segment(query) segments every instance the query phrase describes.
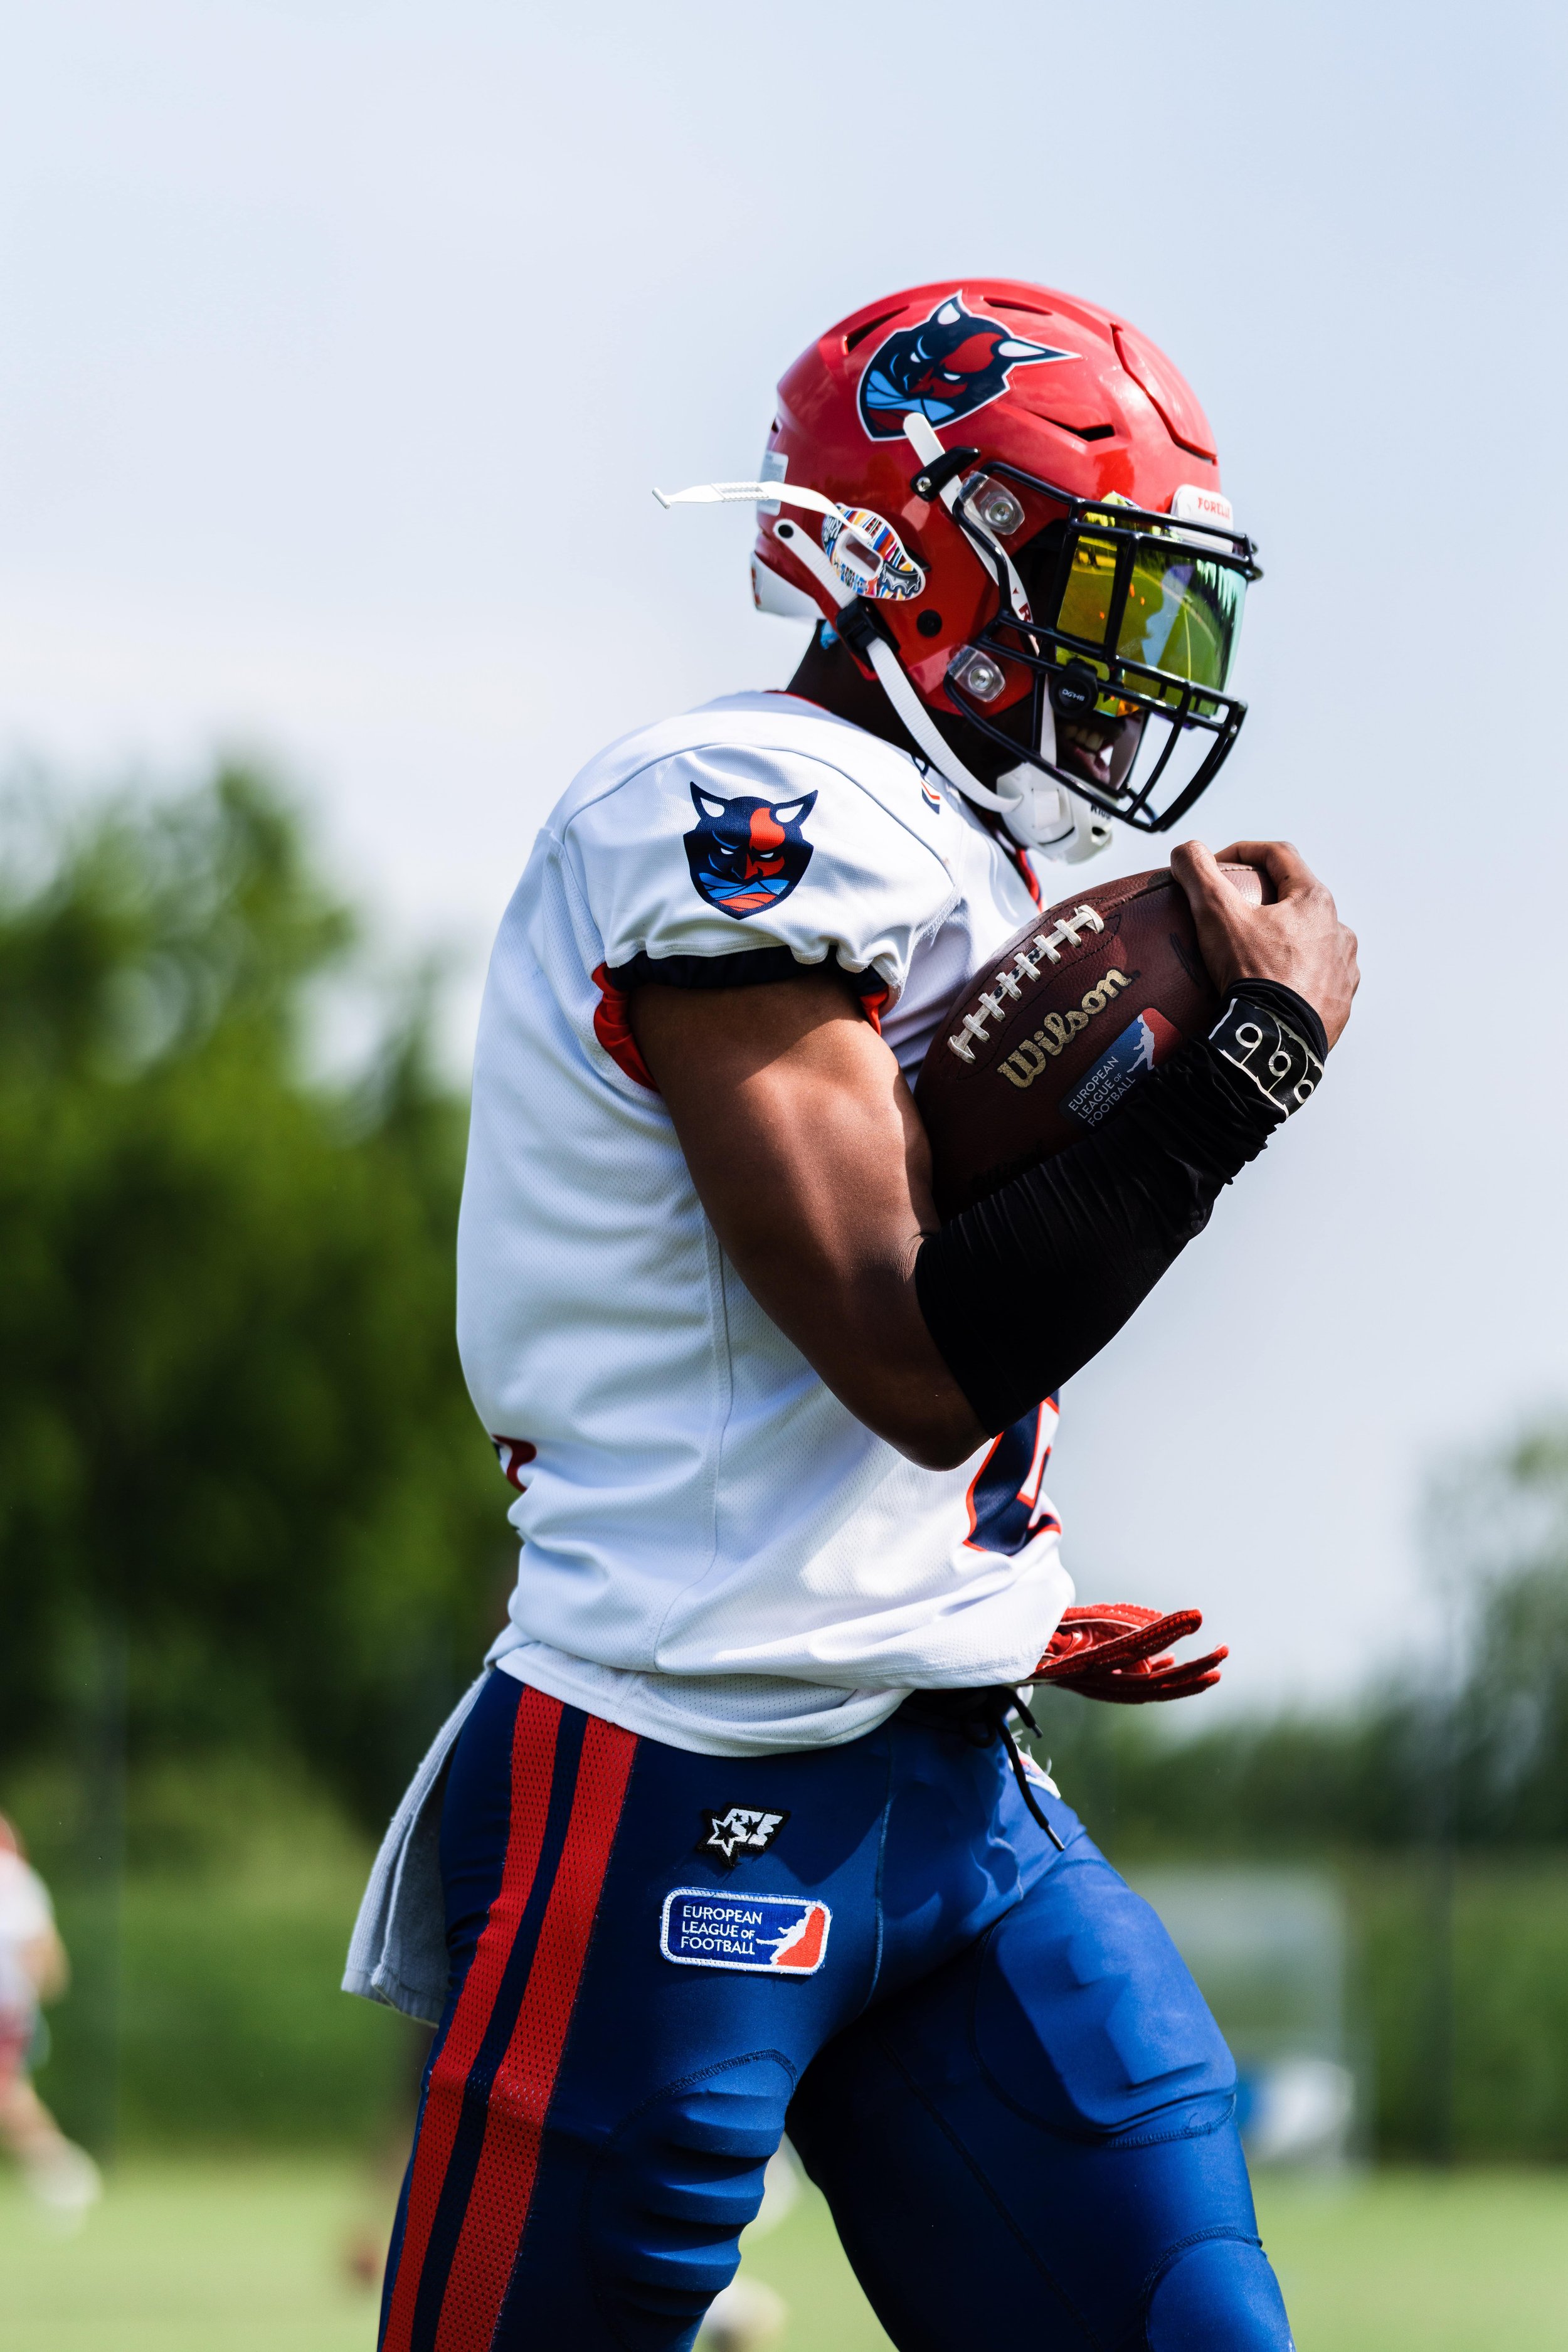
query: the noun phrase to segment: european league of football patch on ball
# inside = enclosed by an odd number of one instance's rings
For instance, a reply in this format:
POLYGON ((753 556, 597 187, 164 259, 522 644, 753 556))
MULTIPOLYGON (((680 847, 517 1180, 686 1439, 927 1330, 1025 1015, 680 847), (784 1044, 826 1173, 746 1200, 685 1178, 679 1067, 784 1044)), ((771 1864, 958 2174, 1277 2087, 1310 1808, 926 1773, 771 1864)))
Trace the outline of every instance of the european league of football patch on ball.
POLYGON ((1097 1125, 1120 1103, 1140 1077, 1181 1045, 1181 1033, 1155 1008, 1143 1009, 1089 1068, 1071 1093, 1063 1097, 1061 1108, 1089 1129, 1097 1125))
POLYGON ((705 1810, 700 1816, 704 1828, 694 1851, 726 1873, 732 1872, 742 1859, 768 1850, 789 1818, 788 1811, 773 1811, 732 1805, 721 1811, 705 1810))
POLYGON ((831 1920, 829 1906, 818 1900, 771 1895, 750 1895, 695 1888, 676 1888, 666 1896, 661 1916, 660 1949, 665 1958, 679 1964, 749 1972, 814 1974, 823 1963, 831 1920))
POLYGON ((1273 1013, 1240 993, 1229 1003, 1208 1039, 1224 1060, 1241 1072, 1288 1118, 1313 1094, 1323 1075, 1322 1063, 1297 1032, 1273 1013))

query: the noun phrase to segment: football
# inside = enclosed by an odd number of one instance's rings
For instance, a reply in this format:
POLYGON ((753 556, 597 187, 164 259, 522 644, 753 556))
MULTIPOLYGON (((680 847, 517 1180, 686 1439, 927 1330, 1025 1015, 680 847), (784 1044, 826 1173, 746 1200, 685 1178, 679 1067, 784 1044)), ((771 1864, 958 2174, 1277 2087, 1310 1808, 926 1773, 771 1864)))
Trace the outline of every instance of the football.
MULTIPOLYGON (((931 1144, 936 1205, 944 1220, 1087 1134, 1114 1111, 1142 1075, 1216 1019, 1221 1002, 1202 961, 1187 898, 1167 868, 1093 887, 1038 915, 963 986, 936 1030, 918 1081, 915 1097, 931 1144)), ((1274 897, 1272 883, 1254 867, 1230 864, 1223 868, 1232 887, 1256 905, 1274 897)))

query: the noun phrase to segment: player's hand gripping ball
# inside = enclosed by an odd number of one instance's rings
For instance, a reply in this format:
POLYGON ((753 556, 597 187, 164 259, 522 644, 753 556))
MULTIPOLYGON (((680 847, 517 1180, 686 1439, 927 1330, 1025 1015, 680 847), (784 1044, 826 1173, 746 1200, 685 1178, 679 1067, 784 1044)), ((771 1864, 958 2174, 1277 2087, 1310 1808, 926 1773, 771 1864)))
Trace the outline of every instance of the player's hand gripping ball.
MULTIPOLYGON (((1188 898, 1167 868, 1092 887, 1036 918, 965 985, 939 1025, 917 1082, 916 1099, 931 1141, 936 1205, 944 1220, 1092 1130, 1116 1109, 1140 1078, 1188 1038, 1205 1034, 1218 1016, 1221 1002, 1202 959, 1188 898)), ((1270 880, 1250 865, 1222 867, 1232 887, 1255 906, 1275 897, 1270 880)))

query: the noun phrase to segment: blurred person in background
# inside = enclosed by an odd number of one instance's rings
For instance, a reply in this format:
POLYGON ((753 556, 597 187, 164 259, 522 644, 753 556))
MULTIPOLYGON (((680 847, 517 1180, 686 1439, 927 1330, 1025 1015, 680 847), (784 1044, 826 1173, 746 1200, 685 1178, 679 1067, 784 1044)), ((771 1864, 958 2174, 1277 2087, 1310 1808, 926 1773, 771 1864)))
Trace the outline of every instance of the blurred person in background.
POLYGON ((99 2198, 101 2185, 98 2169, 87 2153, 66 2137, 33 2087, 29 2070, 39 2032, 41 2003, 63 1995, 68 1981, 68 1960, 57 1929, 47 1888, 26 1861, 20 1833, 0 1814, 0 2137, 22 2167, 29 2186, 40 2201, 63 2215, 78 2215, 99 2198))

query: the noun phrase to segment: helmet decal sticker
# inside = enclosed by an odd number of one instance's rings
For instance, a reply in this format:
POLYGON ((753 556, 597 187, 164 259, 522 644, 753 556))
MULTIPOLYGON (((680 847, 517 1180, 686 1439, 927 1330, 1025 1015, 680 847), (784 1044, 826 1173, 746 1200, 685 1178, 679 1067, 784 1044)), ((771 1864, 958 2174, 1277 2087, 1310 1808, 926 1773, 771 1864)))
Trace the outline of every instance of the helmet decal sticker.
POLYGON ((822 529, 822 549, 840 578, 852 593, 868 597, 902 601, 921 595, 925 584, 925 571, 910 557, 896 531, 879 515, 860 508, 841 508, 837 515, 825 520, 822 529))
POLYGON ((944 298, 918 328, 898 331, 880 343, 861 375, 858 404, 862 425, 872 439, 894 438, 902 433, 905 415, 918 412, 934 426, 963 418, 995 400, 1006 390, 1014 366, 1077 359, 1081 354, 1018 339, 997 322, 965 310, 961 292, 944 298))
POLYGON ((780 902, 795 889, 811 861, 813 847, 801 830, 817 798, 816 792, 775 803, 745 794, 726 800, 704 792, 693 782, 689 787, 699 823, 683 838, 693 885, 707 903, 740 921, 780 902))

